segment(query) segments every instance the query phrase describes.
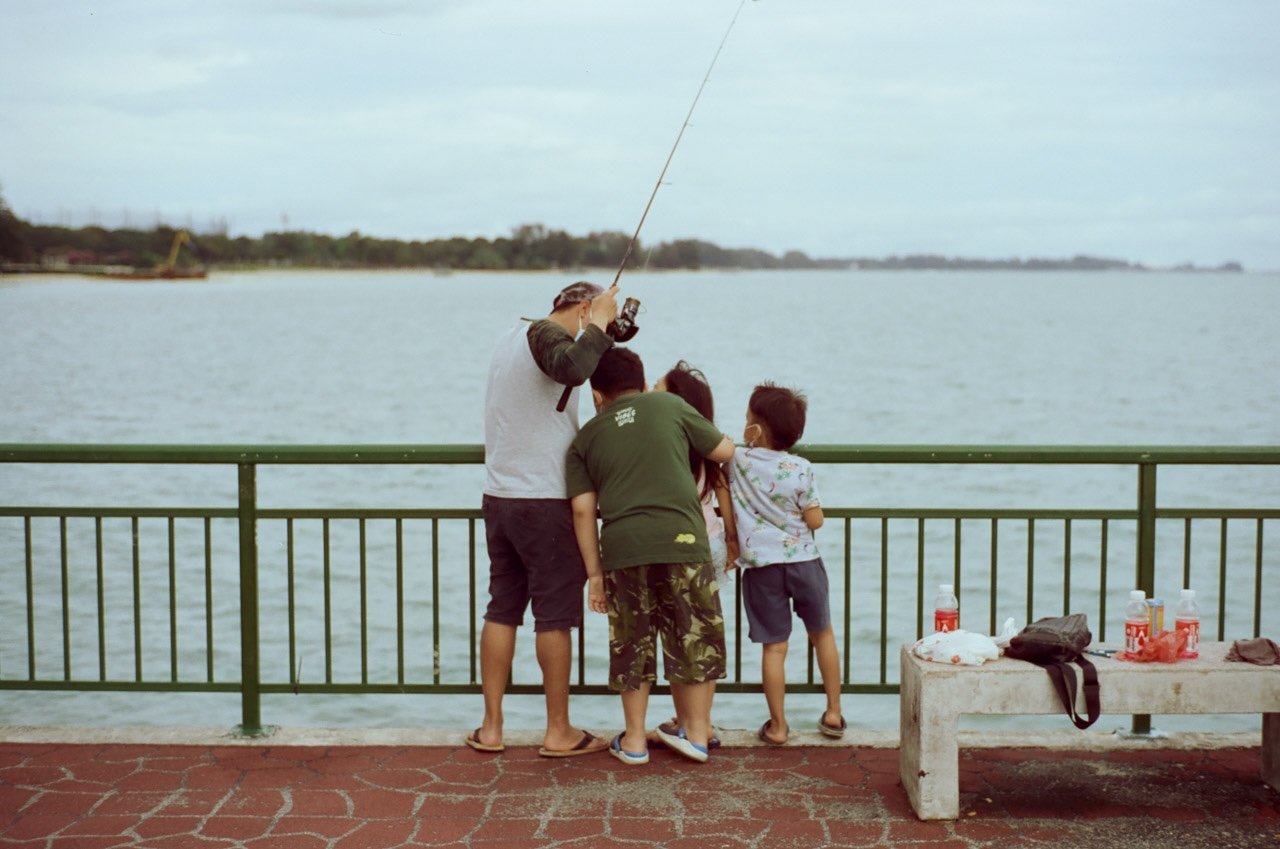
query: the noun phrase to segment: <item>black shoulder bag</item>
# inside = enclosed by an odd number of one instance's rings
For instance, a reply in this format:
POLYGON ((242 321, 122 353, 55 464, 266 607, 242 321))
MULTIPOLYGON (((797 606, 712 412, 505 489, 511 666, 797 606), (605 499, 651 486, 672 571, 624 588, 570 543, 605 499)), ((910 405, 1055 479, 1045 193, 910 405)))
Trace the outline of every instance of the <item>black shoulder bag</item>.
POLYGON ((1010 657, 1027 661, 1045 668, 1053 682, 1068 716, 1079 729, 1086 729, 1099 718, 1099 686, 1095 666, 1081 654, 1093 639, 1084 614, 1071 614, 1067 616, 1042 618, 1028 625, 1012 638, 1005 654, 1010 657), (1078 664, 1082 669, 1087 717, 1082 717, 1076 712, 1077 680, 1071 662, 1078 664))

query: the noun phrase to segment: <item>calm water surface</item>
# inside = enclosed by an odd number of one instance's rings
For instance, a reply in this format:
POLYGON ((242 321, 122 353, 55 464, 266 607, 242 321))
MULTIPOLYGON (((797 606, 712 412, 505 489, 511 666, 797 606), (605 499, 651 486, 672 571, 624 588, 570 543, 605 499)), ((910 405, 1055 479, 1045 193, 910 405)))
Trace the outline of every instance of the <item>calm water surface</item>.
MULTIPOLYGON (((651 381, 681 357, 704 370, 716 392, 718 425, 737 436, 752 386, 765 379, 803 389, 811 401, 805 442, 872 444, 1280 444, 1280 334, 1280 274, 705 272, 627 275, 621 287, 644 303, 634 347, 646 361, 651 381)), ((264 272, 214 275, 205 283, 120 283, 69 277, 0 278, 0 442, 289 444, 480 443, 484 378, 492 341, 516 316, 543 317, 556 291, 579 275, 391 272, 264 272)), ((833 505, 1132 506, 1135 490, 1130 469, 823 469, 824 500, 833 505)), ((236 499, 233 469, 11 466, 0 470, 0 503, 231 506, 236 499)), ((264 506, 478 506, 482 469, 389 469, 263 468, 258 479, 264 506)), ((172 723, 176 711, 197 725, 238 719, 234 698, 0 693, 0 722, 172 723)), ((479 697, 358 697, 267 697, 263 719, 280 724, 474 727, 479 697)), ((1161 504, 1242 506, 1280 503, 1280 477, 1269 470, 1166 469, 1160 473, 1161 504)), ((26 666, 21 551, 21 525, 0 526, 0 676, 26 666)), ((764 711, 761 698, 719 698, 716 720, 734 727, 755 727, 764 711)), ((574 703, 577 720, 607 730, 621 721, 616 699, 584 698, 574 703)), ((847 708, 873 727, 896 725, 896 700, 858 697, 847 708)), ((513 698, 507 722, 513 727, 539 726, 540 699, 513 698)), ((267 529, 260 543, 268 573, 283 560, 283 535, 267 529)), ((796 723, 819 709, 816 697, 794 697, 796 723)), ((264 613, 271 613, 285 588, 264 580, 264 613)), ((39 657, 61 673, 61 636, 39 657)), ((302 529, 295 544, 303 560, 320 544, 302 529)), ((235 646, 226 644, 215 658, 220 668, 234 668, 235 646)), ((322 674, 317 657, 302 657, 303 680, 322 674)), ((469 622, 449 622, 464 654, 469 622)), ((535 669, 527 636, 516 669, 535 669)), ((97 665, 91 647, 76 646, 76 662, 97 665)), ((374 657, 373 671, 394 674, 394 659, 374 657)), ((317 610, 323 599, 304 590, 300 609, 317 610)), ((36 615, 58 617, 55 600, 42 599, 36 615)), ((351 652, 337 652, 338 674, 352 669, 351 652)), ((128 563, 128 538, 106 541, 128 563)), ((410 592, 425 592, 425 576, 410 574, 410 592)), ((194 624, 185 646, 203 641, 203 624, 194 624)), ((129 622, 111 621, 106 630, 128 636, 129 622)), ((410 535, 410 557, 430 543, 410 535)), ((665 718, 665 699, 655 699, 655 718, 665 718)), ((337 531, 334 548, 357 544, 337 531)), ((91 596, 77 615, 95 616, 91 596)), ((373 529, 374 547, 393 544, 373 529)), ((233 614, 231 592, 218 599, 233 614)), ((745 668, 759 667, 752 648, 745 668)))

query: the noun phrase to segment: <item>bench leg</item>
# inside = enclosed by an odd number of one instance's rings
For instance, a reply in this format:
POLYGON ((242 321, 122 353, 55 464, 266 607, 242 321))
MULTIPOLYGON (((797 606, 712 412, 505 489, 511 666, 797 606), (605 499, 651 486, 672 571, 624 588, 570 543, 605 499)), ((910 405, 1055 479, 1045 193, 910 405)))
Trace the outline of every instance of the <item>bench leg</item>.
POLYGON ((937 703, 939 699, 935 693, 933 703, 925 702, 918 677, 904 663, 900 694, 900 779, 915 813, 922 820, 956 819, 959 815, 958 714, 937 703))
POLYGON ((1261 747, 1262 779, 1275 790, 1280 791, 1280 713, 1267 713, 1263 715, 1262 743, 1261 747))

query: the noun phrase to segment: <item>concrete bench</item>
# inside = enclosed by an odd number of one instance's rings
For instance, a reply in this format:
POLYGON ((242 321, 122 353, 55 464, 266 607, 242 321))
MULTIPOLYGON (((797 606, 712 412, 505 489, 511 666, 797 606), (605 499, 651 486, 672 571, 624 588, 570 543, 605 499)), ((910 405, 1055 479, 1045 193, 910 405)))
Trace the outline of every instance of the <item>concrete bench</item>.
MULTIPOLYGON (((901 652, 900 737, 900 777, 916 815, 923 820, 954 819, 959 817, 959 776, 958 717, 963 714, 1061 714, 1065 727, 1072 728, 1047 672, 1033 663, 1002 657, 979 666, 959 666, 921 660, 905 644, 901 652)), ((1129 662, 1090 656, 1098 671, 1102 715, 1262 713, 1262 779, 1280 791, 1280 666, 1264 666, 1224 660, 1231 643, 1203 642, 1198 659, 1181 660, 1173 664, 1129 662)), ((1083 696, 1080 692, 1078 710, 1084 714, 1083 696)))

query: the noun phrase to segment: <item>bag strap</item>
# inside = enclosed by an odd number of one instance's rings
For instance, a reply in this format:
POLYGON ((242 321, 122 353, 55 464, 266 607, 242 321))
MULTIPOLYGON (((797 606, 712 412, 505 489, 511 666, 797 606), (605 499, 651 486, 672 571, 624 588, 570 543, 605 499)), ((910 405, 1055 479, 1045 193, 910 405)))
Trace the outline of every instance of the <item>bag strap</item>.
POLYGON ((1083 673, 1086 708, 1086 716, 1081 718, 1076 709, 1077 684, 1074 670, 1067 662, 1052 662, 1041 664, 1048 672, 1068 716, 1079 729, 1086 729, 1096 722, 1100 715, 1099 686, 1095 667, 1092 663, 1081 656, 1074 659, 1080 665, 1083 673))
POLYGON ((1086 728, 1096 722, 1100 715, 1099 685, 1096 668, 1092 662, 1080 655, 1075 658, 1075 662, 1081 667, 1084 679, 1084 692, 1086 704, 1087 721, 1085 725, 1077 727, 1086 728))

